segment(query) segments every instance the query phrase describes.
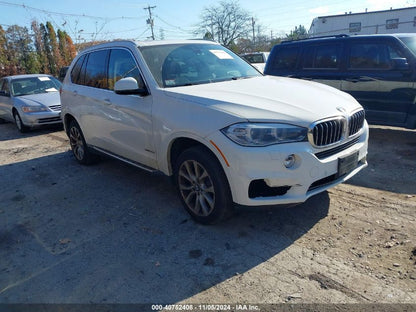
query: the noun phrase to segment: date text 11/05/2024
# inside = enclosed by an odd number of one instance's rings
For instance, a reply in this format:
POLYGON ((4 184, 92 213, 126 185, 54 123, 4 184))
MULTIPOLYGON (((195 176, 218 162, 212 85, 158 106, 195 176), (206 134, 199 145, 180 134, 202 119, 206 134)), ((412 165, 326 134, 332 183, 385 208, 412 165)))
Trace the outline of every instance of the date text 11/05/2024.
POLYGON ((152 311, 202 311, 200 312, 207 311, 260 311, 259 306, 255 305, 245 304, 231 304, 233 305, 227 304, 184 304, 160 305, 156 304, 151 306, 152 311))

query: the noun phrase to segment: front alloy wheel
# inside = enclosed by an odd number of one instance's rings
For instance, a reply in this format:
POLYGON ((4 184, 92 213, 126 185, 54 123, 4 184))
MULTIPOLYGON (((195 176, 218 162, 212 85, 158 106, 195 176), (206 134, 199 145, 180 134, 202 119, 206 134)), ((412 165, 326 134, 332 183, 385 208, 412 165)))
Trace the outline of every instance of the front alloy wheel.
POLYGON ((69 131, 69 138, 70 144, 73 154, 78 162, 85 165, 90 164, 96 161, 97 158, 98 157, 90 152, 86 143, 80 127, 77 122, 74 120, 70 122, 69 131))
POLYGON ((176 162, 174 175, 177 187, 181 200, 185 208, 192 217, 198 222, 204 224, 211 224, 220 221, 230 215, 232 211, 232 199, 229 184, 221 165, 215 156, 208 150, 204 147, 198 146, 186 150, 181 154, 176 162))
POLYGON ((178 184, 183 199, 188 207, 195 215, 203 217, 208 216, 213 211, 215 202, 215 192, 211 178, 205 168, 198 162, 194 160, 190 160, 183 162, 179 170, 178 184))
POLYGON ((16 126, 21 133, 24 133, 28 131, 28 127, 25 125, 24 124, 18 112, 16 110, 13 114, 16 126))

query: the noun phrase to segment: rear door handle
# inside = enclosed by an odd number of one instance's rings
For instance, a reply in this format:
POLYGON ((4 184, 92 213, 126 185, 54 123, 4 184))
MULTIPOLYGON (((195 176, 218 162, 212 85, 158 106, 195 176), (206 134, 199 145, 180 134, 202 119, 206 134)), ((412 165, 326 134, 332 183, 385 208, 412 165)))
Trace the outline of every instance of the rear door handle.
POLYGON ((363 76, 359 77, 355 77, 349 78, 344 79, 349 82, 355 83, 360 82, 365 82, 378 80, 379 79, 363 76))
POLYGON ((349 82, 351 82, 355 83, 360 81, 360 78, 346 78, 345 80, 349 82))

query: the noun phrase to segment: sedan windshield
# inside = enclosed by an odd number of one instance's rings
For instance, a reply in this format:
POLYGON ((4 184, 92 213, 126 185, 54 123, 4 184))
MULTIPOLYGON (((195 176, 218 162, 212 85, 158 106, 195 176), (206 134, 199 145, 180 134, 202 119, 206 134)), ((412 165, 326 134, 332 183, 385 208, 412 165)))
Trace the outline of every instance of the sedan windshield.
POLYGON ((56 78, 48 76, 41 76, 37 77, 22 78, 11 80, 11 94, 14 96, 22 96, 24 95, 35 94, 53 92, 58 92, 59 88, 60 88, 61 84, 56 78))
POLYGON ((235 54, 222 46, 214 44, 204 44, 197 43, 193 44, 176 44, 139 47, 148 66, 159 86, 164 88, 192 85, 247 78, 261 75, 258 71, 235 54))

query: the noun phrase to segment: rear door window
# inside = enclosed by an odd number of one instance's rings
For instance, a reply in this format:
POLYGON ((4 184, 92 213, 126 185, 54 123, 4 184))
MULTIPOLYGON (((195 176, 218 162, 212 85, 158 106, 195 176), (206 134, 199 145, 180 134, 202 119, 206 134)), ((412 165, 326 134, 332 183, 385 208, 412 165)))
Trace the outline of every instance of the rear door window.
POLYGON ((5 95, 9 95, 10 93, 9 84, 7 79, 3 79, 1 80, 0 81, 0 85, 1 89, 0 90, 5 92, 4 93, 5 95))
POLYGON ((303 69, 338 69, 339 67, 342 49, 341 44, 325 44, 321 45, 315 45, 306 47, 304 53, 304 58, 303 69))
POLYGON ((87 86, 104 89, 108 88, 107 78, 107 74, 108 50, 102 50, 100 51, 91 52, 89 55, 86 67, 84 84, 87 86))

